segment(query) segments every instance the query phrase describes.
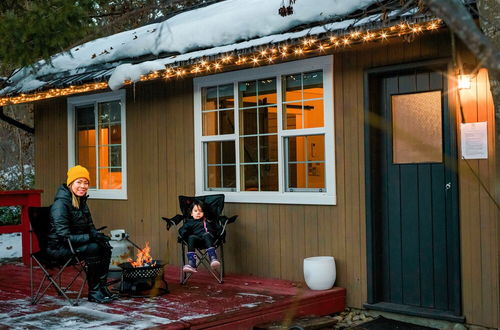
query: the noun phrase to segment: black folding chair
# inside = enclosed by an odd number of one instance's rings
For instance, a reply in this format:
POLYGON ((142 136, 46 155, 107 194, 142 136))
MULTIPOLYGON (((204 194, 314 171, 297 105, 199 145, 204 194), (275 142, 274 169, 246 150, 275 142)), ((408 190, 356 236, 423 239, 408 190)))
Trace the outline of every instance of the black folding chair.
MULTIPOLYGON (((216 195, 211 195, 190 197, 186 196, 179 196, 179 204, 182 215, 178 214, 172 218, 161 217, 167 222, 167 231, 172 227, 177 227, 177 231, 180 228, 179 223, 183 224, 186 219, 190 216, 189 210, 193 202, 197 200, 203 202, 205 217, 213 221, 217 221, 222 229, 218 237, 215 238, 214 246, 217 251, 221 265, 219 270, 211 268, 209 258, 206 250, 196 247, 197 262, 197 266, 202 265, 210 272, 219 283, 223 283, 224 271, 224 255, 223 246, 225 242, 227 225, 236 221, 237 216, 227 217, 222 214, 224 206, 224 194, 218 194, 216 195)), ((180 279, 180 284, 185 284, 193 273, 186 273, 182 271, 182 266, 186 264, 187 242, 180 236, 178 231, 178 241, 181 245, 182 249, 182 261, 180 279)))
POLYGON ((71 305, 76 306, 82 294, 86 279, 86 269, 85 263, 78 258, 69 240, 67 241, 72 252, 72 255, 63 260, 57 260, 47 255, 48 233, 49 235, 51 227, 50 216, 50 207, 29 207, 28 212, 31 226, 30 235, 30 274, 31 296, 31 304, 37 304, 52 285, 55 288, 59 295, 63 296, 71 305), (34 279, 33 274, 34 270, 33 261, 37 263, 40 269, 43 273, 43 277, 39 284, 36 292, 34 292, 34 279), (75 297, 69 298, 70 289, 76 281, 79 276, 82 276, 83 281, 75 297), (70 267, 74 268, 77 273, 72 276, 68 276, 63 284, 63 273, 70 267), (36 236, 40 250, 37 252, 33 252, 33 235, 36 236))

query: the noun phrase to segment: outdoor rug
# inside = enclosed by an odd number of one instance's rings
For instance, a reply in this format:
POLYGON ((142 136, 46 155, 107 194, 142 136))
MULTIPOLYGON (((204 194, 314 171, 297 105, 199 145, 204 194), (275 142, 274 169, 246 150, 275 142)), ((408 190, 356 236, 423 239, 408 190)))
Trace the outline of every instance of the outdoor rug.
POLYGON ((374 320, 352 327, 348 328, 350 330, 433 330, 433 328, 426 327, 389 319, 380 316, 374 320))

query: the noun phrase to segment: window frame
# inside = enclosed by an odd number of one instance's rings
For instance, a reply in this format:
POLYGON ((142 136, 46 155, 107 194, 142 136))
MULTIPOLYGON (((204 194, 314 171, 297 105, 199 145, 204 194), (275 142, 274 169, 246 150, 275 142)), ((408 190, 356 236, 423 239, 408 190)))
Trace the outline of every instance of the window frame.
POLYGON ((195 189, 197 195, 206 195, 216 193, 224 193, 226 202, 258 203, 336 205, 334 121, 333 86, 333 55, 323 56, 273 65, 223 73, 194 78, 194 128, 195 158, 195 189), (278 183, 279 191, 275 192, 263 191, 240 191, 240 167, 241 162, 238 157, 240 153, 239 132, 239 105, 238 83, 245 81, 262 79, 275 77, 277 85, 278 139, 278 183), (283 130, 282 111, 283 106, 282 89, 282 76, 290 74, 323 70, 324 127, 283 130), (326 192, 287 191, 285 185, 285 160, 284 139, 291 136, 325 135, 325 184, 326 192), (234 91, 234 113, 235 131, 231 134, 202 136, 202 88, 233 83, 234 91), (236 169, 236 191, 229 191, 221 189, 204 190, 205 174, 204 143, 213 141, 235 141, 236 169))
POLYGON ((122 189, 88 189, 90 199, 112 199, 125 200, 128 198, 127 191, 127 174, 126 139, 126 92, 124 89, 111 92, 73 97, 67 99, 68 140, 68 167, 76 166, 76 149, 75 151, 76 130, 75 107, 85 105, 93 104, 95 108, 98 103, 114 101, 119 101, 121 105, 121 145, 122 179, 122 189))

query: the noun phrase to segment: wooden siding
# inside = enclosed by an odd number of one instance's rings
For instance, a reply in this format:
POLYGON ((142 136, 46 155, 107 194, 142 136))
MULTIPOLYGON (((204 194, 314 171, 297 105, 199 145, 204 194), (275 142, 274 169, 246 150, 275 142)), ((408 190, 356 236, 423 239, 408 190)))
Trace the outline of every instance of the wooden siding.
MULTIPOLYGON (((449 34, 444 33, 422 36, 410 43, 400 42, 373 43, 336 53, 334 57, 334 107, 336 158, 337 206, 317 206, 232 203, 226 206, 226 215, 239 214, 238 222, 229 227, 225 254, 227 271, 302 281, 302 258, 318 255, 334 255, 337 267, 337 285, 347 288, 347 305, 360 308, 367 298, 364 162, 363 74, 365 69, 426 59, 451 57, 449 34)), ((133 240, 142 245, 146 240, 150 241, 156 257, 171 263, 178 263, 179 249, 174 232, 168 233, 159 216, 172 216, 178 212, 177 195, 194 193, 194 160, 192 80, 187 79, 168 82, 160 81, 141 83, 127 89, 127 133, 128 201, 92 200, 90 204, 96 225, 107 225, 109 229, 124 228, 130 232, 133 240)), ((461 214, 463 312, 469 323, 491 327, 499 327, 499 240, 498 213, 464 162, 459 163, 461 214)), ((64 181, 67 164, 66 100, 38 102, 35 113, 36 135, 36 186, 45 190, 43 197, 44 204, 50 204, 57 185, 64 181)), ((488 104, 492 99, 484 93, 478 96, 477 101, 467 105, 467 120, 488 120, 490 128, 494 127, 493 114, 488 104)), ((490 189, 494 190, 494 160, 491 156, 489 160, 469 162, 490 189)), ((476 79, 484 84, 485 78, 482 72, 476 79)), ((490 143, 490 155, 494 155, 494 145, 490 143)), ((490 130, 490 142, 494 135, 490 130)))

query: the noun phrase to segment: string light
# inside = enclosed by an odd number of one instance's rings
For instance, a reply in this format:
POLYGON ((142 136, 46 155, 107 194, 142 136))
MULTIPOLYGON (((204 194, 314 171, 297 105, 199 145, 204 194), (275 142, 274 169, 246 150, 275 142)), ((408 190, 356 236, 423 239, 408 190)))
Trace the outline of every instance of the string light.
MULTIPOLYGON (((402 22, 385 28, 362 31, 358 29, 351 31, 347 31, 341 35, 331 35, 323 39, 305 38, 292 49, 287 45, 275 45, 265 49, 261 49, 247 56, 231 54, 222 54, 217 58, 210 60, 202 59, 195 64, 189 64, 177 66, 170 66, 161 71, 155 71, 140 77, 140 81, 152 80, 161 78, 166 79, 185 77, 187 75, 194 75, 224 70, 224 66, 238 66, 259 65, 262 60, 271 65, 279 56, 282 60, 308 54, 323 53, 326 49, 351 46, 355 44, 378 40, 382 41, 404 35, 419 34, 426 30, 431 31, 439 29, 443 24, 442 20, 437 19, 426 23, 416 23, 402 22)), ((105 81, 49 90, 9 97, 0 97, 0 106, 38 101, 40 100, 99 90, 107 89, 108 85, 105 81)), ((131 84, 131 81, 125 81, 125 84, 131 84)))

